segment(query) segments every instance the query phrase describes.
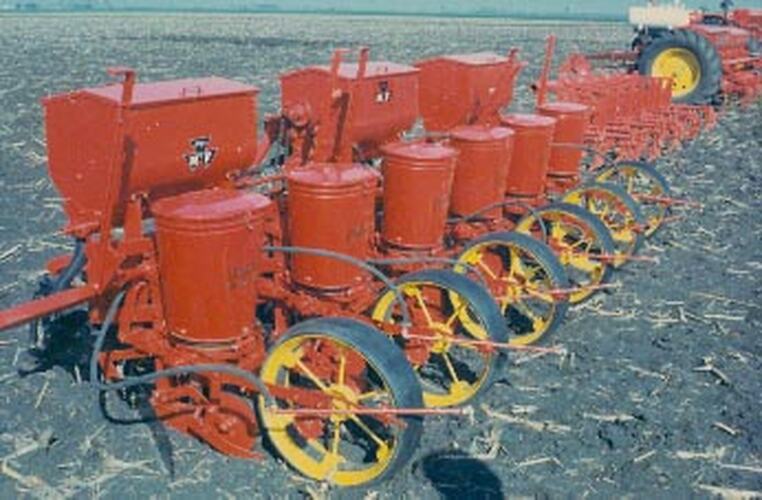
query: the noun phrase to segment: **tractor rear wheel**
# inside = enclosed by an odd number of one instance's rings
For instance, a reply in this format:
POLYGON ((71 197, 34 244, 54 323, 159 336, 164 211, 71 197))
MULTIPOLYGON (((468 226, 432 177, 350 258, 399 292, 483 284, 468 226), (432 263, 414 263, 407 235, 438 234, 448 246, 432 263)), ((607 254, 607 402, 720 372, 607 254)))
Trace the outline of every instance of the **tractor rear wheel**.
POLYGON ((676 30, 653 39, 641 52, 637 64, 640 74, 672 79, 672 93, 674 102, 692 104, 712 104, 720 94, 723 72, 720 56, 709 40, 697 33, 689 30, 676 30))

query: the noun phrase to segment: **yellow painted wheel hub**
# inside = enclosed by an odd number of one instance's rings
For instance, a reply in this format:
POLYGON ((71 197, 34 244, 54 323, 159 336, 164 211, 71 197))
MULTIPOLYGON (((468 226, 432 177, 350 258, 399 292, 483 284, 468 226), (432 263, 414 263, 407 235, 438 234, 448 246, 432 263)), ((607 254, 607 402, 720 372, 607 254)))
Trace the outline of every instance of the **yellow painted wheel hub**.
POLYGON ((589 191, 582 188, 568 193, 562 198, 564 202, 580 206, 584 208, 599 219, 608 228, 615 243, 615 258, 612 264, 614 268, 619 268, 627 262, 627 258, 635 253, 638 241, 638 234, 635 228, 637 224, 628 208, 622 205, 617 197, 608 192, 600 191, 589 191))
POLYGON ((698 86, 701 80, 701 68, 698 59, 692 51, 682 48, 670 48, 657 55, 652 64, 651 69, 651 75, 656 77, 671 78, 672 82, 672 91, 673 97, 682 97, 687 95, 694 91, 698 86))

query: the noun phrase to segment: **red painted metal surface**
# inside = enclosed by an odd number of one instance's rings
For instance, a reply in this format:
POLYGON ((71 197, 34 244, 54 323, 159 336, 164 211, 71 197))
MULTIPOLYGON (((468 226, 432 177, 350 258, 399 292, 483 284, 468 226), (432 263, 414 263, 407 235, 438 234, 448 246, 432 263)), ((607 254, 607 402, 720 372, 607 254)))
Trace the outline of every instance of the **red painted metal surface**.
POLYGON ((575 102, 589 106, 591 111, 590 125, 585 136, 585 144, 600 154, 616 153, 617 158, 635 160, 645 158, 654 159, 664 150, 679 147, 681 141, 693 137, 700 132, 703 126, 711 127, 714 111, 708 106, 672 105, 671 83, 669 79, 644 76, 636 74, 611 74, 595 71, 589 68, 589 72, 576 72, 586 60, 577 54, 562 65, 558 80, 549 83, 549 87, 559 100, 575 102))
POLYGON ((500 123, 499 111, 512 101, 516 77, 524 66, 516 56, 516 52, 512 52, 507 58, 493 53, 483 53, 443 56, 419 62, 415 65, 421 69, 419 89, 421 112, 426 129, 430 131, 444 132, 461 125, 477 124, 494 126, 500 123))
POLYGON ((43 316, 50 315, 87 302, 98 294, 91 286, 86 286, 63 291, 50 296, 24 303, 12 308, 0 311, 0 331, 12 328, 23 324, 43 316))
POLYGON ((454 174, 457 152, 449 147, 434 143, 417 142, 390 144, 383 149, 384 159, 383 169, 384 185, 383 199, 384 209, 382 236, 385 242, 398 248, 415 249, 430 249, 442 246, 454 174))
POLYGON ((730 14, 731 22, 735 25, 748 30, 758 39, 762 39, 762 9, 735 9, 730 14))
MULTIPOLYGON (((288 193, 288 207, 287 211, 289 243, 295 246, 329 250, 365 260, 369 257, 374 233, 374 209, 378 178, 377 174, 368 168, 357 164, 311 164, 290 172, 287 177, 288 193)), ((367 275, 357 267, 328 258, 302 254, 290 256, 292 278, 297 283, 311 288, 326 289, 339 289, 357 285, 366 280, 367 275)))
POLYGON ((514 132, 506 128, 478 126, 460 126, 451 132, 450 146, 458 151, 458 156, 451 196, 450 211, 453 215, 466 216, 478 213, 482 217, 494 219, 502 216, 502 207, 497 206, 504 198, 505 185, 514 142, 514 132), (489 206, 496 206, 487 211, 481 211, 489 206))
POLYGON ((549 117, 531 114, 510 114, 502 117, 503 125, 514 130, 515 134, 514 148, 508 172, 506 184, 506 194, 513 196, 537 198, 543 195, 548 171, 551 148, 556 120, 549 117))
POLYGON ((589 126, 591 111, 589 107, 582 104, 567 102, 552 102, 540 105, 537 110, 539 114, 551 117, 557 120, 554 132, 549 163, 548 175, 558 177, 578 177, 582 158, 586 132, 589 126))
POLYGON ((304 127, 304 145, 308 150, 303 153, 303 161, 344 163, 359 160, 358 153, 364 156, 372 156, 378 153, 377 146, 398 139, 402 133, 410 128, 418 117, 418 70, 414 67, 388 62, 370 62, 367 50, 362 50, 358 63, 346 63, 341 61, 341 52, 336 52, 332 66, 314 66, 290 72, 281 77, 281 97, 284 113, 296 128, 304 127))
POLYGON ((264 239, 264 219, 272 202, 267 197, 229 190, 203 190, 163 199, 152 205, 151 209, 155 217, 162 296, 168 328, 171 335, 189 342, 230 342, 251 333, 253 314, 257 301, 256 280, 261 269, 262 247, 264 239))
POLYGON ((113 85, 54 96, 44 100, 50 175, 65 201, 65 209, 72 225, 86 224, 101 220, 102 214, 113 213, 115 226, 122 223, 122 210, 130 196, 137 193, 144 193, 152 199, 224 183, 229 172, 249 167, 255 158, 257 133, 256 88, 220 78, 204 78, 133 85, 130 99, 120 118, 120 106, 123 89, 122 85, 113 85), (112 163, 123 151, 126 164, 115 166, 123 169, 119 199, 109 201, 107 190, 112 163), (124 137, 120 132, 120 119, 124 126, 124 137))
MULTIPOLYGON (((722 92, 727 95, 740 97, 743 102, 752 102, 758 95, 762 94, 762 56, 750 53, 751 39, 757 39, 757 44, 762 43, 762 28, 755 26, 754 17, 750 15, 742 20, 748 24, 744 28, 733 26, 719 26, 700 24, 692 24, 689 29, 698 33, 707 39, 714 46, 721 58, 723 70, 722 92)), ((736 23, 731 16, 730 21, 732 25, 736 23)))
POLYGON ((717 51, 724 63, 734 60, 749 57, 749 39, 752 34, 748 30, 730 26, 720 26, 698 24, 690 26, 690 30, 694 31, 700 34, 710 41, 717 51))

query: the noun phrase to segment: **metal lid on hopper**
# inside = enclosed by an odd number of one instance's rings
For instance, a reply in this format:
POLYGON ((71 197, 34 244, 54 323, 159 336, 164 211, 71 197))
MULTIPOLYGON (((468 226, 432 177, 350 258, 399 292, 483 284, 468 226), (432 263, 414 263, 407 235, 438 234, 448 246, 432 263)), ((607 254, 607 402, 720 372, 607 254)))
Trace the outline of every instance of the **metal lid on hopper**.
POLYGON ((308 186, 331 187, 340 187, 353 186, 361 184, 365 184, 378 178, 378 174, 370 168, 360 164, 348 163, 310 163, 302 167, 295 168, 287 174, 287 179, 290 184, 296 184, 308 186))
POLYGON ((391 156, 409 159, 437 161, 447 160, 453 158, 457 155, 457 151, 452 148, 443 145, 439 143, 433 143, 420 141, 418 142, 398 142, 387 145, 382 148, 382 152, 384 156, 391 156))
POLYGON ((557 120, 553 118, 535 114, 510 114, 501 116, 501 121, 503 125, 516 129, 537 128, 549 128, 555 126, 557 120))
POLYGON ((459 141, 470 142, 491 142, 505 140, 514 135, 514 131, 505 127, 493 127, 478 125, 456 127, 452 130, 451 135, 452 139, 459 141))

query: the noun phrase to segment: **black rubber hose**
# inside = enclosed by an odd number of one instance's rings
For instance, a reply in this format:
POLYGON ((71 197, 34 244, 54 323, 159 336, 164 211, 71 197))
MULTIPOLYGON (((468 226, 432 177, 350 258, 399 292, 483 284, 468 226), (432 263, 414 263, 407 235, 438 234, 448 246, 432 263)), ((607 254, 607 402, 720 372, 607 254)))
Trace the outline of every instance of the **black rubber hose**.
POLYGON ((250 372, 232 365, 222 364, 201 364, 180 366, 154 372, 143 375, 127 377, 121 381, 108 383, 100 381, 98 377, 98 361, 107 335, 114 321, 125 296, 127 292, 123 290, 119 292, 110 305, 101 327, 97 332, 92 355, 90 359, 89 370, 89 382, 94 389, 102 391, 112 391, 149 383, 161 378, 184 375, 212 372, 223 373, 242 378, 253 385, 270 405, 274 401, 266 386, 259 377, 250 372))
POLYGON ((482 285, 486 285, 486 281, 481 271, 476 267, 472 265, 458 261, 457 259, 453 259, 438 257, 404 257, 402 258, 395 258, 373 259, 368 260, 367 262, 372 265, 385 266, 424 263, 438 263, 452 265, 455 267, 461 267, 477 276, 482 285))
POLYGON ((73 257, 67 266, 54 281, 52 287, 52 292, 55 293, 70 288, 72 280, 79 275, 83 270, 87 262, 87 257, 85 252, 86 244, 86 240, 82 239, 76 239, 73 257))

